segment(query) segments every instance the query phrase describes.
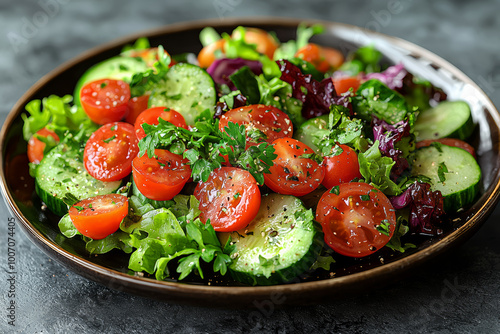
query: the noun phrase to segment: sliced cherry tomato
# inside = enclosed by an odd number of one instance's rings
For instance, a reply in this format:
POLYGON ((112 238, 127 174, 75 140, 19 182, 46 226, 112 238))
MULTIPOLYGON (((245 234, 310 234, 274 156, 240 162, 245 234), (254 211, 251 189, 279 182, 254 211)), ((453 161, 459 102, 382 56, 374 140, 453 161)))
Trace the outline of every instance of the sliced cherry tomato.
POLYGON ((146 136, 143 127, 142 129, 142 124, 146 123, 152 125, 159 123, 159 118, 169 122, 178 127, 181 127, 185 129, 188 129, 187 125, 183 116, 175 110, 164 107, 153 107, 142 112, 138 117, 135 123, 135 132, 139 141, 146 136))
POLYGON ((355 93, 360 85, 360 78, 358 77, 342 77, 338 78, 332 78, 333 83, 337 94, 340 94, 348 92, 352 87, 353 91, 355 93))
POLYGON ((129 85, 125 82, 120 80, 106 79, 100 79, 86 84, 83 87, 80 94, 80 99, 82 107, 91 120, 99 124, 103 124, 120 121, 126 114, 128 110, 128 102, 131 96, 129 85))
POLYGON ((92 134, 86 144, 84 152, 84 165, 89 174, 95 178, 102 181, 115 181, 120 180, 130 174, 132 161, 137 155, 139 151, 138 146, 138 142, 132 125, 122 122, 117 122, 104 125, 92 134))
POLYGON ((337 50, 332 48, 324 47, 318 45, 313 43, 309 43, 301 48, 296 52, 295 57, 297 57, 307 61, 314 65, 317 70, 321 72, 326 72, 331 69, 334 69, 338 67, 343 63, 344 59, 343 55, 337 50))
POLYGON ((325 176, 322 183, 328 189, 343 183, 349 182, 356 178, 361 178, 362 176, 359 170, 359 164, 357 154, 353 149, 346 145, 341 144, 340 147, 343 151, 339 155, 327 157, 324 157, 323 163, 325 167, 325 176))
POLYGON ((287 195, 302 196, 311 192, 317 188, 321 183, 325 175, 324 167, 313 160, 302 156, 308 154, 314 154, 313 150, 298 140, 290 138, 280 138, 271 143, 274 147, 277 158, 273 161, 274 165, 270 167, 270 174, 264 174, 265 184, 272 190, 278 193, 287 195))
POLYGON ((233 167, 222 167, 212 172, 207 182, 199 182, 195 189, 194 195, 200 202, 199 208, 201 211, 200 219, 205 223, 208 219, 216 231, 225 232, 237 231, 247 226, 255 217, 259 211, 261 199, 260 191, 256 181, 252 175, 247 171, 233 167))
POLYGON ((142 96, 134 97, 129 100, 128 105, 128 112, 127 112, 125 120, 127 123, 134 124, 137 118, 144 110, 148 109, 148 105, 149 95, 144 95, 142 96))
MULTIPOLYGON (((262 132, 266 136, 265 141, 270 143, 279 138, 292 137, 293 133, 293 125, 288 115, 277 108, 260 104, 257 104, 233 109, 224 114, 220 119, 219 126, 220 131, 224 131, 224 128, 231 122, 246 126, 247 132, 256 129, 262 132)), ((260 143, 248 136, 247 135, 247 147, 257 145, 260 143)))
POLYGON ((342 53, 338 50, 333 48, 327 47, 322 47, 323 51, 323 56, 324 56, 326 60, 333 69, 336 69, 342 65, 344 61, 344 57, 342 53))
MULTIPOLYGON (((257 52, 265 55, 271 59, 273 59, 274 53, 278 47, 276 40, 266 31, 258 28, 246 27, 245 32, 244 39, 246 43, 251 44, 255 44, 257 52)), ((237 29, 232 35, 233 38, 239 38, 239 32, 237 29)))
POLYGON ((394 232, 396 224, 395 211, 388 198, 380 191, 366 183, 351 182, 339 185, 324 193, 318 204, 316 214, 316 220, 322 224, 326 244, 335 251, 343 255, 353 257, 362 257, 372 254, 387 244, 394 232))
POLYGON ((461 140, 453 138, 441 138, 439 139, 433 139, 423 140, 419 142, 416 143, 416 147, 417 149, 423 147, 429 146, 434 142, 438 142, 444 145, 460 148, 465 150, 475 157, 477 156, 473 147, 467 143, 461 140))
POLYGON ((191 167, 187 164, 188 160, 179 155, 170 152, 166 150, 157 149, 154 156, 150 159, 146 154, 141 157, 136 157, 133 161, 132 167, 133 169, 133 179, 135 184, 140 192, 149 199, 161 201, 169 200, 179 193, 190 178, 191 174, 191 167))
POLYGON ((106 195, 101 195, 83 200, 70 207, 69 211, 69 215, 76 229, 83 235, 93 239, 102 239, 117 231, 123 218, 128 214, 128 200, 126 196, 117 194, 110 194, 106 195))
POLYGON ((223 54, 226 41, 223 39, 221 39, 211 44, 204 47, 199 53, 197 59, 198 57, 198 62, 200 67, 204 68, 208 68, 218 57, 217 56, 218 53, 223 54))
MULTIPOLYGON (((38 164, 42 159, 44 155, 44 151, 46 146, 47 145, 35 136, 32 136, 28 142, 27 152, 28 158, 31 163, 38 164)), ((49 137, 53 138, 57 142, 61 141, 60 140, 56 133, 50 130, 44 128, 36 132, 37 136, 45 137, 49 137)))

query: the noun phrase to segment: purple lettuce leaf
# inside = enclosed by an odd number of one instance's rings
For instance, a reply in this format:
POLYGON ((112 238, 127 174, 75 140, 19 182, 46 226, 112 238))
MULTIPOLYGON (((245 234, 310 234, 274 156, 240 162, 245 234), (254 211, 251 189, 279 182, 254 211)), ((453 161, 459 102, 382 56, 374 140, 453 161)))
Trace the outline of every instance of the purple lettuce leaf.
POLYGON ((377 73, 369 73, 364 76, 364 80, 376 79, 387 85, 391 89, 398 89, 403 87, 403 80, 407 73, 402 63, 392 66, 388 67, 385 71, 377 73))
POLYGON ((345 96, 338 96, 331 78, 326 78, 321 81, 318 81, 312 78, 311 74, 303 74, 299 68, 287 60, 278 61, 282 74, 280 79, 292 85, 292 96, 303 102, 302 113, 305 118, 311 118, 330 113, 330 106, 336 104, 345 106, 349 106, 349 99, 345 96))
POLYGON ((228 86, 231 90, 236 90, 235 86, 229 77, 233 73, 244 66, 248 66, 253 73, 257 75, 262 74, 262 62, 255 60, 250 60, 239 58, 220 58, 222 59, 217 59, 207 68, 207 72, 210 74, 214 81, 216 83, 220 85, 224 84, 228 86))
POLYGON ((437 235, 441 234, 442 230, 439 226, 442 224, 445 213, 443 206, 443 198, 440 191, 431 191, 429 183, 422 183, 416 181, 401 194, 390 198, 391 203, 396 210, 405 208, 409 208, 409 226, 410 232, 414 234, 437 235))
POLYGON ((379 140, 379 149, 382 155, 389 157, 396 162, 391 171, 391 179, 396 180, 409 166, 407 159, 403 156, 403 152, 395 147, 395 144, 404 138, 410 135, 410 125, 408 120, 404 120, 392 125, 373 116, 372 124, 373 128, 374 140, 379 140))

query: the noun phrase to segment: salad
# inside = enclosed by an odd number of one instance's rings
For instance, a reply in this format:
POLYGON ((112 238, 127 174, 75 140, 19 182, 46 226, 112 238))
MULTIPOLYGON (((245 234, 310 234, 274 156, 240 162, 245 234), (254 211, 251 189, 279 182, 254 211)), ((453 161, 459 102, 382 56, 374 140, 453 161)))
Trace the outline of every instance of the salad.
POLYGON ((296 40, 279 41, 273 33, 245 26, 221 35, 209 26, 200 32, 201 52, 169 55, 167 46, 151 47, 145 37, 124 48, 121 54, 90 67, 78 81, 73 96, 51 96, 27 103, 23 131, 28 147, 31 175, 35 178, 36 192, 46 209, 60 217, 59 229, 66 238, 80 238, 90 256, 116 252, 129 254, 129 273, 164 280, 201 280, 207 285, 226 275, 233 284, 272 285, 323 276, 331 277, 346 259, 372 258, 383 262, 384 255, 411 252, 413 237, 431 238, 453 228, 449 218, 472 203, 480 191, 481 170, 476 161, 474 148, 466 142, 475 129, 468 103, 447 100, 444 91, 406 71, 402 64, 386 65, 376 46, 366 45, 344 56, 340 51, 311 42, 312 37, 323 32, 322 25, 298 25, 296 40))

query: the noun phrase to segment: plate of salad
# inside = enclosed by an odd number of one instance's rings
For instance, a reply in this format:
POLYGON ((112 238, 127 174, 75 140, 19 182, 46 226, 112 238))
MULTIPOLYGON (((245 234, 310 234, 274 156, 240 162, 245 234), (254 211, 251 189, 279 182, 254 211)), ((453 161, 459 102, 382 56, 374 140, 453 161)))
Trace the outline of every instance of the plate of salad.
POLYGON ((481 226, 498 202, 499 166, 498 138, 500 119, 495 107, 475 83, 446 61, 411 43, 344 24, 278 19, 242 19, 179 24, 125 38, 95 49, 57 68, 32 87, 13 108, 2 129, 1 175, 3 196, 32 241, 48 254, 77 273, 115 289, 168 300, 225 305, 246 304, 280 295, 289 303, 316 301, 323 297, 342 296, 390 282, 470 237, 481 226))

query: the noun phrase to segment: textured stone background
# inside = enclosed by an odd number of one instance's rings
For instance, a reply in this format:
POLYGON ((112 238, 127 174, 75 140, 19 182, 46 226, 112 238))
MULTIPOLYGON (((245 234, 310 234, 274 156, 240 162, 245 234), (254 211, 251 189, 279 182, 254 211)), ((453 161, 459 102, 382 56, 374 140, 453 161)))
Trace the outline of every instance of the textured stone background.
MULTIPOLYGON (((248 311, 215 309, 183 306, 150 300, 110 290, 77 275, 52 261, 30 242, 18 228, 16 236, 17 245, 18 279, 16 287, 17 318, 15 328, 7 325, 7 277, 5 273, 7 247, 6 226, 10 214, 2 201, 0 210, 0 332, 33 333, 124 333, 167 331, 176 333, 207 332, 227 333, 240 332, 273 332, 280 333, 303 332, 379 333, 386 332, 443 333, 500 332, 500 212, 498 208, 480 231, 463 246, 427 265, 414 276, 387 288, 345 300, 311 306, 266 311, 250 321, 248 311)), ((242 0, 174 1, 20 0, 1 0, 0 8, 0 118, 2 122, 18 98, 41 77, 62 63, 90 48, 128 34, 176 22, 208 18, 268 15, 331 20, 365 27, 408 40, 432 51, 451 62, 477 82, 492 99, 500 107, 500 18, 500 2, 496 0, 476 1, 359 1, 284 1, 272 0, 260 1, 242 0), (389 11, 393 3, 399 4, 400 12, 391 15, 389 11), (9 34, 23 37, 17 44, 8 38, 9 34), (36 21, 37 29, 27 31, 26 26, 36 21)))

